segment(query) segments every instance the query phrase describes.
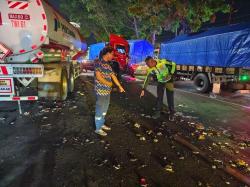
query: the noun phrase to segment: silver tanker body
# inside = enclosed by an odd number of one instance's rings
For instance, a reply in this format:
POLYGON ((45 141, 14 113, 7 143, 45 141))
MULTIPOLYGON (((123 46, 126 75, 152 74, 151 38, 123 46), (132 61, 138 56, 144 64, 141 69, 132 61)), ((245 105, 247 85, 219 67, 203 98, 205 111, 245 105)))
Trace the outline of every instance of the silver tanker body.
POLYGON ((74 91, 74 81, 79 74, 79 66, 76 61, 78 57, 85 54, 86 46, 78 29, 61 16, 46 0, 12 1, 2 1, 0 3, 0 89, 0 100, 29 100, 27 96, 20 97, 17 93, 21 88, 35 85, 38 89, 38 96, 29 97, 32 99, 40 97, 46 97, 65 100, 68 93, 74 91), (21 83, 21 86, 17 86, 16 82, 21 83))

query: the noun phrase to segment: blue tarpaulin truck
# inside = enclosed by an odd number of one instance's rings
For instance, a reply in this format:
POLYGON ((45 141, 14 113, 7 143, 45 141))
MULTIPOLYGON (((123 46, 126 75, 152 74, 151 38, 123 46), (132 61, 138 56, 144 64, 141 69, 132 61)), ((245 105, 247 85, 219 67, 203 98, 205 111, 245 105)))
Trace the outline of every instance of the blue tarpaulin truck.
POLYGON ((161 45, 159 57, 168 59, 177 63, 177 77, 187 77, 193 80, 198 92, 208 92, 212 87, 214 83, 220 84, 223 83, 225 84, 232 83, 240 89, 249 89, 250 73, 250 23, 245 23, 243 24, 239 24, 207 29, 209 30, 179 36, 161 45))

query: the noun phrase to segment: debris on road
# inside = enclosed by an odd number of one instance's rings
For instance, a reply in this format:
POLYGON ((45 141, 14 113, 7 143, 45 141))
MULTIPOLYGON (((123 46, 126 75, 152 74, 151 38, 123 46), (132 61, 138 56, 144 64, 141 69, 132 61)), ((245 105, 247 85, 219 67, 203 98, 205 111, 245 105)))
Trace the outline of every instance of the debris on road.
POLYGON ((64 144, 68 141, 67 140, 64 136, 62 143, 64 144))
POLYGON ((236 163, 238 167, 244 167, 244 168, 248 167, 248 165, 244 160, 240 159, 236 160, 236 163))
POLYGON ((115 165, 112 166, 117 170, 121 169, 121 165, 119 164, 115 165))
POLYGON ((24 116, 29 116, 30 114, 30 112, 24 112, 24 116))
POLYGON ((140 128, 140 126, 137 122, 136 124, 135 122, 134 127, 139 128, 140 128))
POLYGON ((205 136, 203 135, 199 135, 198 140, 205 140, 205 136))
POLYGON ((158 143, 159 140, 155 138, 153 141, 155 142, 153 143, 158 143))
POLYGON ((216 169, 217 167, 214 165, 212 165, 212 169, 216 169))
POLYGON ((41 119, 45 120, 48 119, 48 118, 49 117, 45 116, 41 119))
POLYGON ((199 123, 197 124, 196 125, 196 129, 199 130, 205 130, 205 128, 203 124, 199 123))
POLYGON ((69 110, 73 110, 79 108, 76 106, 72 106, 74 107, 69 108, 69 110))
POLYGON ((174 173, 173 166, 170 165, 166 165, 164 169, 168 172, 170 173, 174 173))
POLYGON ((143 137, 138 138, 142 141, 146 141, 146 138, 142 136, 143 137))
POLYGON ((228 185, 232 184, 231 183, 227 181, 225 183, 228 185))
POLYGON ((82 96, 86 95, 83 93, 84 92, 79 91, 77 93, 82 96))

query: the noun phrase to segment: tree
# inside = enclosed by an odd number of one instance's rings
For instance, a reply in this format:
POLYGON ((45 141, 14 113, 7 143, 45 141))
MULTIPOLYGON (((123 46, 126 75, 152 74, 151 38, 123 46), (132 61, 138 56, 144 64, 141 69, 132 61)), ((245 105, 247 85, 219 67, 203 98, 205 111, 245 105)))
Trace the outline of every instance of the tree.
POLYGON ((170 30, 175 32, 181 25, 187 30, 196 31, 201 27, 202 23, 209 21, 217 12, 229 12, 230 6, 223 0, 128 0, 124 1, 116 0, 61 0, 62 2, 61 9, 70 16, 70 20, 80 23, 82 31, 87 36, 92 32, 99 41, 107 41, 110 33, 114 33, 122 35, 129 39, 136 38, 142 38, 151 39, 152 43, 155 44, 156 36, 160 34, 164 30, 170 30))
POLYGON ((126 37, 132 36, 134 31, 133 22, 134 24, 133 18, 127 15, 127 5, 128 5, 127 1, 109 0, 77 0, 73 1, 69 0, 62 0, 61 8, 64 12, 68 12, 69 17, 72 21, 80 23, 82 32, 88 37, 92 32, 98 41, 107 41, 110 33, 115 33, 120 34, 126 37), (112 4, 112 6, 109 5, 112 4))
POLYGON ((203 22, 209 21, 212 16, 216 13, 221 11, 225 13, 229 11, 229 5, 223 0, 161 0, 153 0, 149 1, 145 0, 135 0, 128 9, 131 14, 137 17, 140 22, 141 30, 141 35, 151 36, 152 42, 154 45, 155 41, 155 35, 160 34, 163 29, 168 30, 175 31, 179 28, 181 24, 187 24, 192 31, 197 31, 201 26, 203 22))

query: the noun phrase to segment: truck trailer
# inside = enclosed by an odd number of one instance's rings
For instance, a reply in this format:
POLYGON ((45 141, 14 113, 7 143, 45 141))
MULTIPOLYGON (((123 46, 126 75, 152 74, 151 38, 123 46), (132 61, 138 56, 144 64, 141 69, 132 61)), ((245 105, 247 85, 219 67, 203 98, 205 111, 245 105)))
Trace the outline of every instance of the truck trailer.
POLYGON ((159 58, 165 58, 177 63, 177 72, 176 76, 180 78, 182 77, 192 79, 198 92, 207 92, 212 90, 215 84, 220 86, 222 84, 227 85, 231 85, 231 88, 238 89, 250 89, 250 35, 250 23, 245 23, 241 24, 238 24, 214 28, 211 28, 205 31, 200 31, 196 33, 187 34, 179 36, 171 40, 161 44, 159 58))
POLYGON ((87 48, 83 38, 80 33, 77 24, 72 24, 63 17, 59 12, 55 10, 47 0, 29 0, 25 1, 7 0, 1 0, 0 3, 0 101, 10 101, 37 100, 40 98, 44 98, 64 100, 67 98, 69 92, 73 92, 75 79, 79 76, 80 70, 80 66, 77 61, 78 58, 86 53, 87 48), (30 88, 36 91, 34 95, 26 95, 24 91, 30 88))

